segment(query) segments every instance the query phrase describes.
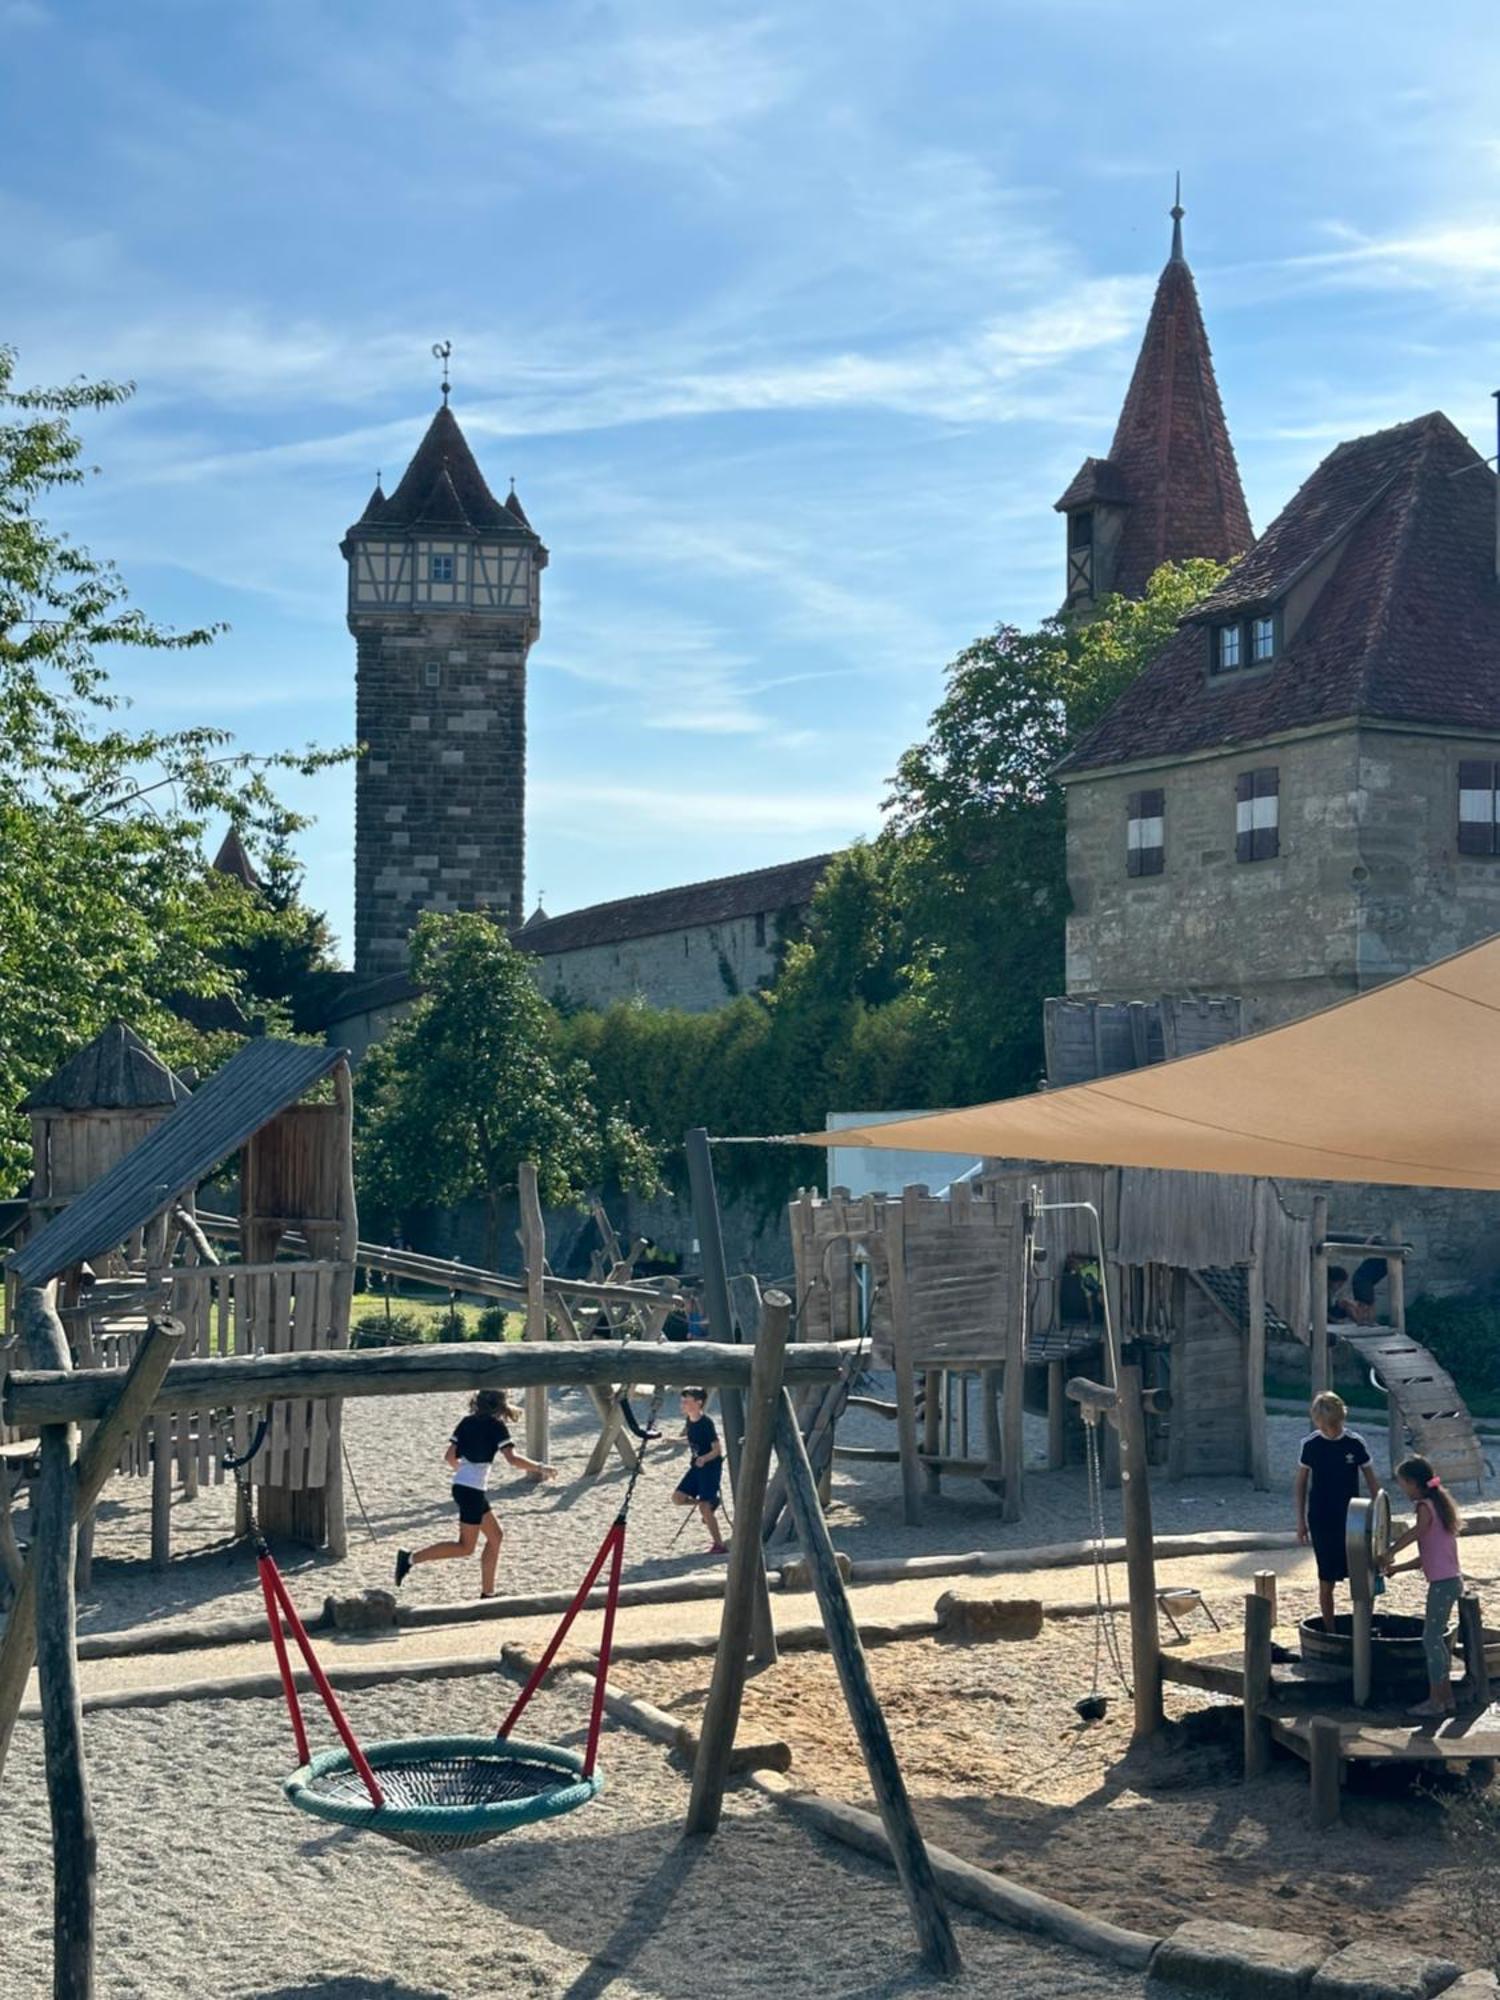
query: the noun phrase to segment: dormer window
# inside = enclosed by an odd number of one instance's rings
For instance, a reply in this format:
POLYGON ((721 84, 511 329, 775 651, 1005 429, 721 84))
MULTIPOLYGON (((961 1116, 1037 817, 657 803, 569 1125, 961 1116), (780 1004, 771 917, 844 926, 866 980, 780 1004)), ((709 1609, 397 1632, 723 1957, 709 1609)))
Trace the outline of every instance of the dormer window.
POLYGON ((1273 613, 1253 617, 1250 621, 1250 659, 1252 664, 1260 664, 1270 661, 1274 656, 1276 648, 1276 621, 1273 613))
POLYGON ((1222 675, 1269 665, 1277 654, 1277 615, 1272 611, 1215 625, 1211 629, 1210 671, 1213 675, 1222 675))
POLYGON ((1215 668, 1221 673, 1237 670, 1242 664, 1243 641, 1241 628, 1238 623, 1218 627, 1215 636, 1215 668))
POLYGON ((454 579, 454 558, 452 554, 433 554, 430 558, 430 580, 434 582, 444 582, 451 583, 454 579))
POLYGON ((1068 515, 1068 547, 1067 590, 1069 598, 1092 595, 1093 586, 1094 517, 1091 509, 1083 509, 1068 515))

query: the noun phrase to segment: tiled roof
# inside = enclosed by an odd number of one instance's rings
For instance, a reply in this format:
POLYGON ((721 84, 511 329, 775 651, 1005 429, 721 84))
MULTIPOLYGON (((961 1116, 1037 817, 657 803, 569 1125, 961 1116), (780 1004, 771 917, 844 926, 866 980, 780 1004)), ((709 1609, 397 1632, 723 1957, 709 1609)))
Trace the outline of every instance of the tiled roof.
POLYGON ((172 1105, 189 1097, 189 1089, 133 1029, 117 1019, 62 1065, 49 1079, 39 1085, 22 1101, 22 1111, 78 1111, 146 1108, 172 1105))
POLYGON ((1251 547, 1253 535, 1215 377, 1209 345, 1190 268, 1177 254, 1163 268, 1141 347, 1107 460, 1088 460, 1057 504, 1060 511, 1097 501, 1128 505, 1111 586, 1129 597, 1143 597, 1150 575, 1161 563, 1196 557, 1230 560, 1251 547))
POLYGON ((833 857, 826 854, 728 877, 713 879, 592 906, 526 925, 513 936, 517 945, 528 953, 546 957, 590 946, 618 942, 807 905, 833 857))
POLYGON ((395 491, 385 499, 378 485, 356 527, 390 529, 442 526, 461 531, 504 531, 512 539, 520 532, 530 538, 535 536, 524 516, 495 498, 484 478, 454 414, 446 401, 438 410, 395 491))
POLYGON ((1062 767, 1067 772, 1250 742, 1285 731, 1351 717, 1500 731, 1500 586, 1495 577, 1495 476, 1445 415, 1434 413, 1341 446, 1326 458, 1262 538, 1071 754, 1062 767), (1205 626, 1216 614, 1277 602, 1325 556, 1336 564, 1304 619, 1268 671, 1224 676, 1209 683, 1205 626))
POLYGON ((231 823, 212 864, 215 871, 235 877, 249 890, 261 888, 261 880, 248 855, 237 827, 231 823))

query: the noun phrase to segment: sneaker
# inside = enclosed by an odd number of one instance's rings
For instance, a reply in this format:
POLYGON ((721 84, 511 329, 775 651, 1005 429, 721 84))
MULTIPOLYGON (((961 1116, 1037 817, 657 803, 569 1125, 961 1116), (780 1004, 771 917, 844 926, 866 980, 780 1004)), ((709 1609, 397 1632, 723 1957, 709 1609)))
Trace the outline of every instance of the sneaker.
POLYGON ((395 1585, 399 1589, 413 1566, 412 1557, 409 1551, 402 1549, 397 1552, 395 1567, 395 1585))

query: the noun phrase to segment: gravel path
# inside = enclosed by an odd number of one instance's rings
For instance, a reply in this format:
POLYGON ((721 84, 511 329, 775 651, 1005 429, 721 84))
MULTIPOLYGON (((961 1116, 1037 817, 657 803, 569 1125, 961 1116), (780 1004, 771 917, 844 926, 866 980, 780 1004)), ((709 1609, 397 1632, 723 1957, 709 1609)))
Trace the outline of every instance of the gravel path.
MULTIPOLYGON (((463 1404, 447 1396, 356 1400, 345 1405, 345 1433, 352 1472, 378 1541, 371 1540, 353 1489, 349 1488, 350 1555, 341 1565, 289 1547, 277 1551, 299 1600, 389 1583, 395 1548, 444 1536, 453 1515, 440 1453, 463 1404)), ((231 1550, 232 1500, 228 1488, 206 1488, 197 1501, 174 1504, 174 1559, 166 1575, 153 1575, 142 1560, 149 1544, 149 1481, 116 1478, 100 1510, 93 1591, 80 1608, 81 1631, 107 1631, 152 1620, 212 1617, 258 1604, 253 1567, 244 1548, 231 1550)), ((997 1504, 977 1481, 950 1480, 916 1530, 902 1520, 898 1469, 888 1464, 837 1468, 831 1519, 838 1546, 856 1558, 1029 1546, 1083 1538, 1090 1530, 1083 1468, 1045 1472, 1045 1423, 1027 1418, 1030 1463, 1024 1521, 1004 1525, 997 1504)), ((625 1480, 618 1461, 592 1486, 578 1477, 597 1436, 597 1420, 579 1392, 553 1397, 553 1452, 561 1477, 547 1489, 509 1478, 498 1484, 495 1499, 507 1535, 498 1588, 502 1591, 573 1588, 614 1514, 625 1480)), ((1190 1486, 1152 1480, 1157 1533, 1291 1527, 1290 1486, 1304 1425, 1298 1419, 1270 1419, 1272 1488, 1257 1495, 1244 1480, 1199 1480, 1190 1486)), ((672 1507, 666 1497, 683 1469, 674 1411, 663 1444, 655 1448, 632 1515, 628 1568, 633 1577, 661 1577, 701 1570, 706 1561, 699 1524, 672 1507)), ((457 1563, 425 1566, 408 1586, 423 1602, 460 1601, 477 1593, 477 1567, 457 1563)), ((893 1425, 857 1411, 839 1431, 847 1442, 891 1444, 893 1425)), ((1119 1533, 1118 1494, 1107 1498, 1110 1532, 1119 1533)), ((1372 1438, 1378 1464, 1384 1440, 1372 1438)))
MULTIPOLYGON (((825 2000, 885 2000, 932 1992, 967 2000, 1003 1993, 1041 2000, 1142 2000, 1143 1981, 955 1913, 966 1974, 949 1985, 922 1976, 893 1872, 821 1840, 754 1794, 733 1794, 718 1837, 688 1846, 679 1833, 687 1787, 664 1753, 626 1732, 610 1737, 607 1790, 588 1809, 463 1854, 424 1860, 384 1842, 302 1820, 279 1796, 278 1782, 293 1760, 279 1706, 259 1701, 94 1717, 87 1724, 101 1850, 99 1992, 117 2000, 463 2000, 499 1993, 579 2000, 689 2000, 817 1993, 825 2000)), ((50 1990, 50 1881, 39 1728, 22 1724, 6 1779, 5 1866, 0 1881, 0 1930, 5 2000, 45 2000, 50 1990)), ((451 1728, 454 1690, 427 1686, 352 1695, 349 1712, 368 1738, 451 1728)), ((539 1731, 578 1741, 578 1708, 558 1694, 539 1698, 539 1731)))

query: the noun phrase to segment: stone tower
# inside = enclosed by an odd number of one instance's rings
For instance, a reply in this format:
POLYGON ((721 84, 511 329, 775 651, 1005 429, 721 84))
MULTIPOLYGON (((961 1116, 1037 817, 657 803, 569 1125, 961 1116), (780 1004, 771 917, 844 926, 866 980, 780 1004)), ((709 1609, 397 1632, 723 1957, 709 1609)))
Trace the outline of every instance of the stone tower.
POLYGON ((491 493, 449 405, 446 382, 442 402, 405 474, 388 498, 379 485, 340 546, 348 567, 348 625, 356 641, 356 734, 362 748, 356 772, 355 971, 366 978, 405 969, 409 932, 424 911, 487 908, 513 927, 523 918, 526 664, 539 630, 539 574, 549 558, 513 491, 503 503, 491 493))
POLYGON ((1173 230, 1170 256, 1161 274, 1143 341, 1107 459, 1088 458, 1055 506, 1067 521, 1066 609, 1085 613, 1108 592, 1142 598, 1152 572, 1162 564, 1201 556, 1229 562, 1250 548, 1253 536, 1192 275, 1183 252, 1180 194, 1172 209, 1173 230))

